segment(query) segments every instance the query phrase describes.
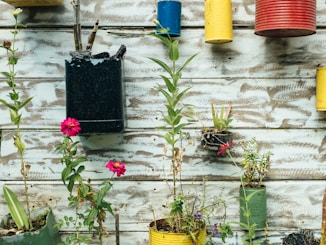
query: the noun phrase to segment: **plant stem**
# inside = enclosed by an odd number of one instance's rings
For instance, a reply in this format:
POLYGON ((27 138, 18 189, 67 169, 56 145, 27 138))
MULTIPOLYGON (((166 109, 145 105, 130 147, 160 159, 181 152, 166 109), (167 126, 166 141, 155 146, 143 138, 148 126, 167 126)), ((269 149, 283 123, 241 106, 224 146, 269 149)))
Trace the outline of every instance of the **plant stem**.
POLYGON ((72 3, 72 4, 74 8, 75 17, 75 21, 73 29, 74 31, 75 49, 77 51, 81 51, 82 49, 81 32, 80 15, 80 0, 73 0, 72 3))
MULTIPOLYGON (((15 68, 16 62, 9 62, 9 66, 11 85, 12 90, 12 94, 16 95, 13 100, 15 109, 15 116, 18 117, 18 122, 16 117, 13 122, 16 126, 16 132, 14 136, 14 143, 17 149, 21 164, 21 168, 20 171, 22 175, 23 179, 24 187, 24 192, 27 212, 29 223, 29 230, 33 229, 31 218, 30 204, 29 201, 28 186, 27 182, 28 178, 28 174, 30 166, 25 164, 24 154, 25 148, 22 138, 20 125, 21 121, 20 116, 18 115, 20 108, 19 96, 15 89, 16 88, 15 77, 15 68)), ((16 50, 15 45, 16 41, 16 37, 18 33, 18 19, 19 18, 15 17, 15 28, 13 32, 13 38, 12 47, 10 50, 11 53, 9 53, 9 49, 7 49, 7 55, 8 59, 15 59, 16 50)))
MULTIPOLYGON (((78 202, 75 207, 75 220, 74 224, 75 232, 75 237, 78 242, 79 245, 81 244, 79 240, 79 229, 78 222, 79 218, 78 211, 79 209, 78 202)), ((70 195, 72 196, 71 192, 70 195)))
POLYGON ((326 231, 326 190, 325 188, 324 193, 322 205, 322 225, 321 234, 320 245, 325 245, 326 231))

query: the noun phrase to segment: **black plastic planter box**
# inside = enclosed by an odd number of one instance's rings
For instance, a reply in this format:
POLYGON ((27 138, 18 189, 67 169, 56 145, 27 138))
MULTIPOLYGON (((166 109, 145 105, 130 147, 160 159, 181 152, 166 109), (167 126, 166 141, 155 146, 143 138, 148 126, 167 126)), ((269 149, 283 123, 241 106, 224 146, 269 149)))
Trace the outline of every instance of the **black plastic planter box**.
POLYGON ((74 58, 70 61, 66 60, 65 64, 66 72, 66 107, 67 117, 73 117, 79 121, 82 129, 80 134, 100 133, 119 132, 123 130, 124 126, 124 108, 123 97, 122 72, 122 60, 118 59, 82 59, 74 58))

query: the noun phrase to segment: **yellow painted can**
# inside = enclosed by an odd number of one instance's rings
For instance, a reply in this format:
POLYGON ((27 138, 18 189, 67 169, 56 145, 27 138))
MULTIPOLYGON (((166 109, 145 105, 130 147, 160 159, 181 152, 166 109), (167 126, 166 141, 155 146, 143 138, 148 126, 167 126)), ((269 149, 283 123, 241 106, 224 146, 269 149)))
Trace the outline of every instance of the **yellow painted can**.
POLYGON ((231 42, 233 37, 232 30, 232 4, 231 0, 205 0, 205 43, 222 43, 231 42))
POLYGON ((321 67, 323 68, 317 68, 316 79, 316 107, 317 111, 326 111, 326 67, 321 67))
MULTIPOLYGON (((193 245, 193 243, 190 237, 185 233, 171 233, 162 231, 158 231, 151 227, 149 229, 149 245, 193 245)), ((205 245, 206 243, 206 228, 205 228, 200 231, 198 239, 198 245, 205 245)))

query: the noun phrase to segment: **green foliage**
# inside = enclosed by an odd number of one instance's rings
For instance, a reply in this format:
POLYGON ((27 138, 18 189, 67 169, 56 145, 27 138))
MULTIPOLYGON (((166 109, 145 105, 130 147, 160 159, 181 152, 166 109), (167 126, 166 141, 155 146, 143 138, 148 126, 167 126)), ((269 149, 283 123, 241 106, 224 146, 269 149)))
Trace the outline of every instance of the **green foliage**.
MULTIPOLYGON (((184 149, 182 146, 182 140, 186 139, 190 135, 184 129, 192 123, 188 119, 192 118, 192 114, 191 105, 182 102, 191 88, 189 87, 181 88, 179 82, 182 77, 182 73, 187 66, 198 54, 192 55, 179 64, 180 53, 179 52, 179 41, 171 38, 168 33, 168 29, 161 26, 156 19, 154 22, 160 27, 159 33, 166 33, 164 36, 154 33, 149 35, 158 39, 164 44, 167 49, 167 55, 169 63, 155 57, 148 58, 164 70, 164 74, 159 75, 163 83, 155 87, 165 99, 165 112, 163 116, 165 124, 159 128, 166 131, 163 137, 168 145, 165 149, 170 155, 173 183, 172 190, 173 200, 168 207, 170 208, 170 216, 167 220, 172 230, 177 233, 182 232, 186 233, 196 245, 198 241, 199 232, 206 227, 209 217, 217 203, 210 205, 206 205, 205 201, 206 197, 203 192, 203 199, 184 194, 182 188, 178 192, 176 182, 178 181, 182 187, 181 176, 179 179, 184 149), (177 147, 178 143, 182 147, 177 147)), ((225 227, 225 238, 230 231, 225 227)), ((206 180, 204 180, 204 193, 205 189, 206 180)), ((153 212, 155 221, 155 215, 152 207, 153 212)))
MULTIPOLYGON (((181 78, 183 69, 195 58, 196 54, 189 57, 183 64, 179 65, 176 63, 179 58, 179 41, 171 39, 170 35, 164 36, 154 33, 148 34, 160 40, 167 47, 167 51, 170 64, 168 64, 162 60, 152 57, 148 58, 161 67, 166 73, 161 75, 164 85, 159 85, 155 87, 166 99, 165 108, 166 106, 166 112, 163 116, 166 124, 160 128, 166 131, 163 137, 169 146, 169 148, 171 155, 171 164, 173 179, 173 201, 171 205, 171 216, 175 219, 173 223, 176 225, 176 231, 180 232, 182 229, 180 221, 180 212, 182 212, 182 206, 183 202, 181 199, 177 199, 177 194, 176 185, 177 177, 179 173, 182 159, 182 149, 176 146, 176 143, 181 139, 182 135, 181 131, 190 123, 184 120, 185 112, 189 105, 180 103, 181 101, 189 90, 191 88, 180 89, 179 85, 179 81, 181 78)), ((157 20, 156 22, 161 28, 160 33, 167 33, 167 29, 163 28, 157 20)))
MULTIPOLYGON (((241 238, 243 244, 248 245, 256 245, 261 244, 265 241, 261 240, 254 240, 256 237, 256 223, 251 224, 250 219, 251 215, 248 203, 251 199, 255 195, 261 191, 259 190, 254 190, 251 194, 247 195, 244 188, 249 186, 256 187, 260 187, 253 184, 255 183, 253 177, 252 185, 249 185, 246 176, 246 172, 250 170, 249 168, 245 173, 244 176, 240 176, 240 180, 241 184, 240 187, 243 191, 243 197, 238 197, 244 204, 244 206, 239 206, 247 222, 230 222, 234 224, 237 224, 247 232, 241 238)), ((244 159, 249 159, 253 160, 258 159, 265 159, 263 162, 267 162, 265 160, 268 159, 269 164, 269 157, 272 153, 268 152, 262 155, 258 154, 258 148, 257 143, 255 138, 252 138, 249 142, 245 143, 245 141, 242 146, 245 151, 245 155, 244 159)), ((232 160, 235 166, 239 167, 238 166, 231 154, 230 150, 226 150, 227 154, 232 160)), ((243 165, 245 160, 239 163, 243 165)), ((250 165, 246 165, 247 168, 250 165)), ((266 170, 263 171, 266 173, 266 170)), ((266 226, 267 228, 267 223, 266 226)))
POLYGON ((81 234, 81 230, 83 227, 87 227, 89 231, 94 231, 99 234, 100 244, 102 244, 102 236, 106 231, 103 223, 106 219, 107 212, 114 216, 111 206, 111 203, 105 200, 107 193, 112 189, 112 184, 109 180, 105 180, 101 185, 99 191, 91 186, 90 181, 84 182, 82 175, 85 169, 85 166, 81 164, 87 160, 87 158, 82 156, 78 156, 78 147, 79 141, 73 142, 70 136, 64 135, 62 142, 56 147, 56 152, 62 154, 61 163, 65 166, 62 172, 61 177, 63 182, 66 186, 69 193, 68 202, 69 200, 69 207, 74 208, 75 212, 74 217, 65 217, 58 222, 57 226, 59 227, 72 225, 75 231, 72 235, 68 236, 66 240, 63 244, 67 245, 74 244, 90 244, 91 240, 89 236, 85 236, 81 234), (88 208, 82 212, 80 209, 82 203, 88 203, 88 208))
POLYGON ((3 191, 5 200, 10 211, 11 216, 18 228, 19 229, 29 229, 29 223, 28 216, 25 211, 21 203, 18 199, 16 195, 7 187, 3 185, 3 191))
POLYGON ((263 185, 263 181, 269 169, 270 163, 270 156, 273 154, 269 151, 262 154, 259 153, 258 146, 256 139, 252 138, 250 141, 242 143, 242 147, 244 151, 243 159, 240 163, 244 170, 243 181, 245 186, 250 187, 260 187, 263 185))
POLYGON ((221 132, 226 131, 230 128, 230 125, 233 120, 234 119, 230 119, 229 116, 231 109, 231 103, 229 106, 226 112, 224 107, 221 108, 220 113, 218 113, 215 109, 213 102, 211 105, 211 112, 213 121, 214 129, 216 129, 217 132, 221 132))
POLYGON ((6 50, 6 55, 8 71, 0 71, 1 75, 6 79, 6 82, 10 90, 6 99, 0 99, 0 103, 7 107, 10 117, 11 123, 16 127, 15 132, 13 137, 14 141, 14 146, 16 147, 18 156, 20 160, 20 172, 22 175, 24 183, 24 193, 27 210, 26 212, 13 193, 4 186, 4 194, 6 197, 6 201, 14 220, 18 228, 24 228, 28 230, 33 230, 32 223, 30 216, 30 210, 27 181, 30 165, 25 162, 24 155, 26 148, 21 132, 21 128, 22 114, 21 110, 25 108, 27 104, 31 101, 33 97, 22 99, 19 92, 16 89, 17 86, 16 81, 16 73, 15 68, 18 63, 17 49, 15 48, 18 32, 19 34, 19 28, 26 26, 18 22, 18 16, 22 11, 19 7, 17 9, 11 12, 15 20, 15 26, 13 31, 11 31, 12 35, 12 41, 4 40, 0 48, 6 50))

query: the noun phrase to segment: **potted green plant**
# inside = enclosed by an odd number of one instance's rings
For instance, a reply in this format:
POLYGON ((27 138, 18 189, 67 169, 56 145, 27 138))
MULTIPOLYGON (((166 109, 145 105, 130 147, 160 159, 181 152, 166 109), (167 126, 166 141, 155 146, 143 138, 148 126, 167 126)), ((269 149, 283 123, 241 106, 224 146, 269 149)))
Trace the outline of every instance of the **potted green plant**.
POLYGON ((215 109, 213 102, 211 105, 211 111, 213 123, 213 127, 203 127, 202 132, 201 141, 201 145, 206 149, 217 151, 216 152, 218 156, 226 156, 226 149, 231 149, 232 147, 233 134, 229 130, 231 123, 233 119, 229 118, 231 110, 231 103, 226 110, 223 106, 219 113, 215 109))
POLYGON ((50 245, 54 245, 61 241, 57 228, 53 228, 54 218, 50 208, 44 208, 40 210, 31 210, 30 199, 28 189, 28 176, 31 165, 25 161, 25 156, 26 146, 22 134, 21 123, 23 119, 22 114, 22 110, 32 99, 32 97, 24 99, 18 89, 16 78, 16 72, 15 68, 18 62, 18 50, 15 45, 20 28, 25 26, 18 22, 18 15, 23 11, 19 8, 11 12, 15 20, 15 26, 12 32, 13 36, 12 41, 4 40, 0 47, 6 51, 8 63, 9 71, 2 71, 1 73, 5 78, 10 91, 8 95, 8 99, 0 99, 0 102, 8 108, 10 115, 11 122, 15 129, 13 138, 15 146, 17 150, 17 156, 20 161, 20 172, 22 175, 24 190, 25 208, 13 191, 6 186, 3 187, 4 195, 10 214, 5 217, 0 223, 4 232, 0 239, 0 244, 44 244, 44 239, 48 240, 50 245), (14 222, 15 226, 10 225, 14 222))
POLYGON ((92 186, 90 178, 83 177, 83 174, 86 168, 83 164, 88 159, 83 156, 78 156, 78 147, 79 141, 74 142, 72 138, 73 136, 77 136, 81 130, 80 124, 75 118, 68 118, 61 122, 61 131, 63 134, 63 139, 61 143, 57 145, 56 152, 62 154, 60 162, 64 165, 61 175, 62 180, 69 193, 68 197, 69 205, 74 211, 74 215, 69 217, 67 216, 60 220, 56 226, 61 228, 65 225, 69 227, 71 225, 74 229, 74 233, 69 236, 67 236, 65 242, 60 243, 60 245, 81 244, 91 244, 94 239, 94 235, 85 235, 80 231, 84 228, 88 228, 89 232, 95 232, 98 236, 99 244, 103 245, 103 238, 107 233, 104 222, 107 218, 107 212, 113 216, 114 214, 109 201, 105 200, 113 185, 111 180, 115 175, 119 177, 125 174, 126 170, 125 165, 119 161, 110 161, 106 163, 105 167, 112 172, 112 177, 107 179, 102 182, 99 187, 92 186), (87 205, 87 209, 81 209, 87 205))
MULTIPOLYGON (((152 33, 150 35, 160 40, 166 46, 170 64, 157 58, 150 57, 150 59, 162 68, 167 73, 160 76, 165 84, 154 87, 165 97, 166 101, 165 106, 166 112, 163 116, 166 124, 159 128, 165 131, 164 138, 168 146, 165 149, 166 154, 169 154, 169 160, 171 163, 172 174, 171 187, 173 198, 169 206, 170 209, 169 216, 161 219, 156 219, 154 214, 154 219, 149 226, 150 233, 149 244, 154 245, 172 244, 177 245, 181 244, 186 245, 204 245, 207 239, 206 236, 207 223, 206 223, 209 211, 214 205, 206 205, 206 200, 199 200, 200 197, 191 198, 191 195, 183 192, 181 176, 180 175, 184 149, 182 146, 182 140, 186 140, 188 135, 185 131, 186 126, 191 125, 187 119, 191 116, 186 112, 192 106, 181 102, 191 87, 181 88, 179 84, 184 68, 197 56, 195 54, 189 57, 183 64, 179 65, 177 61, 179 60, 179 44, 178 40, 173 40, 168 33, 168 29, 163 27, 158 20, 153 21, 158 27, 160 34, 152 33), (160 35, 163 33, 167 35, 160 35)), ((220 229, 223 234, 223 238, 232 233, 229 226, 222 223, 215 226, 215 230, 220 229)))
POLYGON ((263 182, 264 179, 269 170, 270 164, 270 156, 273 154, 269 151, 264 153, 260 153, 258 148, 258 144, 254 136, 251 140, 242 142, 242 147, 244 152, 243 155, 243 159, 240 163, 240 165, 243 169, 243 175, 241 176, 240 197, 240 223, 245 224, 248 226, 254 225, 256 230, 265 229, 267 220, 266 214, 267 210, 266 193, 266 187, 263 182))
POLYGON ((110 56, 109 52, 103 52, 99 54, 92 54, 92 48, 99 25, 98 19, 95 24, 92 32, 89 36, 86 45, 83 45, 81 34, 80 11, 80 0, 74 0, 72 3, 74 10, 74 25, 73 29, 74 33, 75 51, 70 52, 71 59, 65 61, 66 81, 66 116, 75 118, 80 122, 82 129, 81 134, 98 133, 119 132, 124 129, 124 119, 123 78, 123 57, 126 51, 126 48, 123 44, 115 54, 110 56))

